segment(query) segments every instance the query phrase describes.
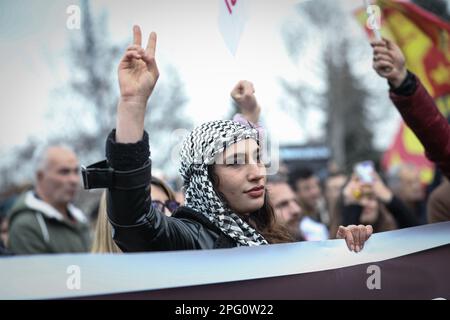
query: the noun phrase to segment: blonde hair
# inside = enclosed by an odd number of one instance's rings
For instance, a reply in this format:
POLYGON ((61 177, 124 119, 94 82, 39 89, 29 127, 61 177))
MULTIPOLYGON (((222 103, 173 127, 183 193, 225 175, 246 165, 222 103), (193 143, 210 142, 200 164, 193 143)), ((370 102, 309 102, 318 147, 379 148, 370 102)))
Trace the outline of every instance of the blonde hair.
POLYGON ((106 209, 106 190, 102 195, 100 202, 97 221, 95 230, 94 239, 91 251, 93 253, 123 253, 120 249, 115 243, 112 238, 112 228, 111 224, 108 219, 106 209))
MULTIPOLYGON (((108 219, 107 215, 106 206, 106 191, 104 191, 101 198, 99 207, 97 220, 94 235, 94 239, 91 250, 91 253, 122 253, 122 251, 115 243, 112 238, 112 228, 111 224, 108 219)), ((151 184, 162 189, 166 194, 169 200, 175 200, 175 196, 174 193, 168 185, 162 180, 152 176, 151 180, 151 184)))

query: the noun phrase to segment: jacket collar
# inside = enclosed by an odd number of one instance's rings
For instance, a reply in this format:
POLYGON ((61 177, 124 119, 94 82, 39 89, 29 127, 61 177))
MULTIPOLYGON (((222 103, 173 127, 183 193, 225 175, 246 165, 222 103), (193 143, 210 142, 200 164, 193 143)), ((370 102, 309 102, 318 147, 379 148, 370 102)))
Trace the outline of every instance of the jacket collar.
MULTIPOLYGON (((25 197, 25 204, 30 208, 42 212, 46 217, 55 219, 59 221, 63 221, 64 219, 63 215, 59 212, 53 207, 47 203, 39 199, 34 195, 33 191, 28 191, 25 197)), ((82 223, 86 223, 88 222, 86 217, 80 209, 71 204, 68 204, 67 208, 76 221, 82 223)))

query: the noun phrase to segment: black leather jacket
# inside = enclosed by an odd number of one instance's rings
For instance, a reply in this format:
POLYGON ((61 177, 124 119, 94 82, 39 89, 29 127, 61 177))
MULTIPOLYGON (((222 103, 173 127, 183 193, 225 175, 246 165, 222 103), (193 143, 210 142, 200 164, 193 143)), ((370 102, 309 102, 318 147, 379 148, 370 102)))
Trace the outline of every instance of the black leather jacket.
POLYGON ((186 207, 181 207, 170 217, 151 206, 150 188, 151 164, 149 157, 148 134, 144 133, 143 139, 135 144, 121 144, 115 142, 115 130, 107 138, 106 149, 107 162, 95 164, 83 170, 83 177, 86 189, 108 187, 107 202, 107 209, 108 217, 113 227, 113 238, 117 245, 125 252, 156 251, 202 249, 227 248, 236 247, 236 242, 222 232, 204 216, 186 207))

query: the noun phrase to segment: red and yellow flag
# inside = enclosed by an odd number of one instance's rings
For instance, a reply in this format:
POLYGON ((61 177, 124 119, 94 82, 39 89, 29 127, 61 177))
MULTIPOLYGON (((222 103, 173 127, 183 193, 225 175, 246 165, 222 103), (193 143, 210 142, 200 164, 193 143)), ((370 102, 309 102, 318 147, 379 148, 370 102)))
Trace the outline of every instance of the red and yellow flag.
MULTIPOLYGON (((449 40, 450 30, 450 24, 443 21, 434 15, 412 3, 404 1, 384 0, 378 0, 374 4, 380 6, 381 16, 381 32, 382 36, 392 40, 398 44, 405 56, 407 68, 417 75, 437 104, 442 113, 447 117, 450 113, 450 44, 449 40)), ((432 180, 433 166, 425 157, 423 147, 409 128, 403 122, 392 144, 383 156, 382 165, 386 169, 396 164, 406 162, 416 164, 421 170, 423 183, 432 180)), ((371 37, 372 31, 368 29, 366 23, 367 19, 365 10, 361 10, 356 13, 357 18, 365 27, 371 37)))

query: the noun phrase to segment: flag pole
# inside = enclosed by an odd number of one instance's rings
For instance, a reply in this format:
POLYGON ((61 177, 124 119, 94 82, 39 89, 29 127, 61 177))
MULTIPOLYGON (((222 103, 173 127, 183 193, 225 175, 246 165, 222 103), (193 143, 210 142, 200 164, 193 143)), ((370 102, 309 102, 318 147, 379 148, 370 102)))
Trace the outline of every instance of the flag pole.
MULTIPOLYGON (((362 0, 364 1, 364 5, 366 9, 367 18, 370 19, 376 14, 374 10, 371 6, 371 2, 370 4, 369 0, 362 0)), ((382 38, 380 32, 380 26, 377 22, 373 25, 372 25, 369 27, 373 32, 376 40, 382 40, 382 38)), ((375 21, 376 21, 378 21, 376 17, 375 16, 375 21)))

